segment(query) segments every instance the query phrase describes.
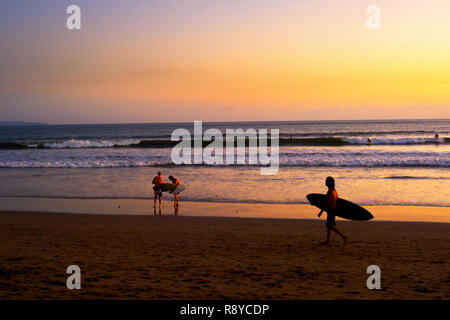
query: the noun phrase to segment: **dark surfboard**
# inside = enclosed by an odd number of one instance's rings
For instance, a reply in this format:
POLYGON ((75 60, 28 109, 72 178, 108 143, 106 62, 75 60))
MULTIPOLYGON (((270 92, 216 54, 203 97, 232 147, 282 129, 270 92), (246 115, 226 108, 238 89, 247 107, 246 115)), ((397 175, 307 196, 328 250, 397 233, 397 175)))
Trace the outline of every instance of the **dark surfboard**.
POLYGON ((165 183, 161 185, 161 190, 164 192, 173 192, 174 188, 175 190, 175 185, 171 183, 165 183))
MULTIPOLYGON (((351 202, 344 199, 338 198, 336 206, 336 216, 347 219, 352 220, 361 221, 370 220, 374 218, 372 214, 364 208, 351 202)), ((326 195, 322 194, 315 194, 313 193, 306 196, 311 205, 318 207, 320 209, 325 209, 326 201, 326 195)))

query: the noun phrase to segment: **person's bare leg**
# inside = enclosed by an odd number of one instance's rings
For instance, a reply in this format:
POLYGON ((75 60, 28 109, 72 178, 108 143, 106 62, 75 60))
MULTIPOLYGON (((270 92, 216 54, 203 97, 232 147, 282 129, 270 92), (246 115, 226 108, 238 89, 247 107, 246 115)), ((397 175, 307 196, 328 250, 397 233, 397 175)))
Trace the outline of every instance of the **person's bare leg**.
POLYGON ((337 228, 337 226, 333 226, 332 229, 341 236, 344 242, 344 244, 345 246, 348 236, 346 235, 337 228))
POLYGON ((327 237, 326 241, 321 243, 321 244, 325 245, 329 245, 330 244, 331 236, 331 229, 329 228, 327 228, 327 237))
POLYGON ((175 194, 174 197, 174 205, 175 215, 178 215, 179 202, 178 199, 178 194, 175 194))
POLYGON ((162 209, 162 199, 160 195, 159 197, 159 215, 161 215, 162 209))
POLYGON ((155 192, 154 197, 154 207, 153 205, 154 211, 154 215, 156 215, 156 205, 157 199, 157 195, 155 192))

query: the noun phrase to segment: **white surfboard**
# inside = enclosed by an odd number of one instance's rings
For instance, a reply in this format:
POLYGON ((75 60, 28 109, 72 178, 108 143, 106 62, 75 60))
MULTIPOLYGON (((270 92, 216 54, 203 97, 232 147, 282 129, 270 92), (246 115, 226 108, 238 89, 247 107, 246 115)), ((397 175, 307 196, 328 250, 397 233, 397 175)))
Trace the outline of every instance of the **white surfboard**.
POLYGON ((175 188, 176 189, 169 193, 180 193, 186 189, 185 185, 181 184, 180 184, 175 188))

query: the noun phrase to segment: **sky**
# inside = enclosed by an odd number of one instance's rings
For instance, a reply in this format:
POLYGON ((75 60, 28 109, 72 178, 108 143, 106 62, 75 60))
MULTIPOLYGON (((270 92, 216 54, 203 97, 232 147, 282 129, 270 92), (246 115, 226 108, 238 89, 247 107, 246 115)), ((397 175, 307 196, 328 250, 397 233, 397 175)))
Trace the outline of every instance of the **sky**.
POLYGON ((58 0, 16 0, 0 3, 0 121, 41 121, 51 123, 102 123, 204 121, 301 120, 450 118, 450 2, 446 0, 318 0, 314 1, 288 0, 181 0, 130 0, 126 1, 58 0), (76 3, 81 9, 81 30, 68 30, 66 26, 66 7, 76 3), (381 8, 381 30, 367 29, 367 7, 374 4, 381 8))

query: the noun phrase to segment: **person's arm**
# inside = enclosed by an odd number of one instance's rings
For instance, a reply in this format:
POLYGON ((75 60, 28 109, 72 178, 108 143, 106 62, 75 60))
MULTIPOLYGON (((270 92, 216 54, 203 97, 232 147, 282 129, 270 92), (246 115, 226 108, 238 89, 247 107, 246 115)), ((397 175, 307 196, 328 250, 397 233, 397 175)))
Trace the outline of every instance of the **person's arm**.
POLYGON ((319 212, 318 217, 322 217, 321 216, 324 211, 328 211, 329 208, 331 204, 331 198, 330 194, 327 193, 326 204, 324 209, 321 209, 320 214, 319 212))

